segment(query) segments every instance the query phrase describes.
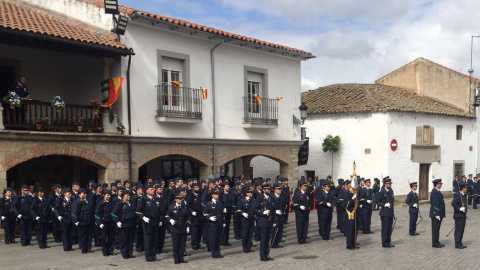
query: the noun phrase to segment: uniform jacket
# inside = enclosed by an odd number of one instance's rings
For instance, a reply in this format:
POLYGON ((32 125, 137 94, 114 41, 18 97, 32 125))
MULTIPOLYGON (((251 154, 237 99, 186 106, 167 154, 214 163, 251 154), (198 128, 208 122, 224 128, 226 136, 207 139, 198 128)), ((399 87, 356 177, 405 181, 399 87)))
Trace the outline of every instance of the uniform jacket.
POLYGON ((277 197, 274 193, 272 196, 274 205, 274 209, 276 213, 277 209, 283 213, 280 215, 276 214, 275 212, 274 216, 274 221, 275 223, 284 222, 285 220, 285 216, 286 200, 280 195, 277 197))
POLYGON ((136 213, 139 219, 144 219, 142 218, 146 217, 150 219, 149 223, 159 223, 161 220, 161 202, 159 198, 155 196, 152 197, 146 196, 138 199, 138 202, 136 206, 136 213))
POLYGON ((14 199, 11 196, 8 200, 6 197, 4 197, 0 199, 0 216, 3 216, 11 218, 14 217, 13 206, 14 199))
POLYGON ((453 218, 461 218, 466 217, 467 209, 467 194, 463 194, 462 196, 461 192, 458 192, 454 197, 451 203, 451 204, 454 209, 453 218), (461 207, 465 207, 465 212, 461 211, 460 210, 461 207))
POLYGON ((30 209, 31 215, 35 221, 37 217, 41 217, 40 218, 39 222, 46 223, 50 221, 53 213, 48 200, 44 198, 40 199, 39 197, 35 197, 32 202, 30 209))
POLYGON ((189 196, 188 200, 188 204, 189 208, 192 212, 196 212, 196 216, 191 215, 190 219, 192 225, 199 225, 203 216, 203 207, 201 203, 201 198, 200 194, 194 193, 193 193, 189 196))
POLYGON ((381 209, 379 215, 383 217, 394 217, 394 193, 392 189, 391 189, 387 191, 387 189, 383 187, 379 193, 378 195, 377 202, 380 205, 381 209), (389 208, 385 207, 385 203, 390 203, 390 207, 389 208))
POLYGON ((363 208, 368 209, 372 209, 373 197, 373 189, 371 188, 365 187, 359 198, 359 201, 363 208), (371 201, 371 203, 368 203, 368 201, 371 201))
POLYGON ((113 222, 113 218, 111 214, 112 214, 114 206, 113 202, 111 200, 109 201, 102 201, 96 205, 95 214, 94 216, 96 225, 99 226, 102 224, 109 224, 113 222))
POLYGON ((186 233, 186 230, 189 225, 190 211, 188 207, 184 204, 180 205, 180 209, 175 202, 169 206, 165 217, 170 223, 170 220, 174 220, 175 224, 174 225, 170 227, 170 232, 173 233, 186 233))
POLYGON ((21 195, 14 198, 13 207, 13 211, 16 217, 20 214, 22 215, 22 219, 30 219, 32 218, 31 214, 30 209, 33 199, 33 197, 28 195, 21 195))
POLYGON ((237 210, 236 210, 239 215, 242 215, 242 219, 246 217, 243 217, 243 213, 249 214, 248 215, 248 220, 253 221, 257 220, 256 219, 256 216, 254 211, 253 208, 254 201, 253 197, 248 200, 247 201, 246 197, 241 197, 238 202, 237 205, 237 210))
POLYGON ((215 203, 214 203, 212 198, 212 201, 207 202, 207 203, 204 208, 203 214, 206 220, 211 223, 223 223, 224 221, 224 215, 223 211, 224 207, 222 202, 220 200, 215 203), (216 221, 214 222, 210 221, 209 218, 211 217, 213 216, 217 217, 216 221))
POLYGON ((94 224, 94 211, 95 211, 93 203, 88 201, 89 200, 78 200, 80 199, 73 201, 72 206, 71 212, 72 218, 72 222, 74 223, 79 222, 79 225, 90 225, 94 224))
POLYGON ((445 216, 445 204, 443 196, 441 192, 435 188, 433 188, 431 192, 430 199, 430 204, 431 204, 430 208, 430 212, 429 214, 430 218, 435 218, 435 216, 439 216, 442 218, 446 217, 445 216))
POLYGON ((133 203, 124 201, 122 200, 118 200, 115 205, 111 214, 114 222, 116 223, 121 222, 122 224, 122 228, 127 227, 135 227, 136 225, 136 217, 134 205, 133 203))
POLYGON ((271 195, 266 198, 266 195, 263 195, 258 198, 260 199, 254 201, 253 207, 255 214, 256 212, 257 218, 257 226, 260 227, 273 227, 275 211, 274 203, 271 195), (264 211, 269 210, 269 214, 265 216, 264 211))
POLYGON ((309 208, 309 202, 310 198, 306 192, 304 193, 303 193, 300 191, 295 193, 292 199, 292 206, 295 210, 297 215, 302 216, 308 216, 309 214, 310 209, 309 208), (300 206, 305 206, 306 209, 305 210, 301 210, 300 206))
POLYGON ((61 222, 67 224, 71 223, 71 215, 72 197, 68 200, 64 197, 57 200, 56 201, 55 209, 54 214, 57 219, 60 215, 62 218, 61 222))
POLYGON ((332 213, 333 211, 333 201, 330 193, 327 193, 325 190, 321 189, 317 189, 315 195, 315 199, 317 207, 317 212, 320 213, 332 213), (330 203, 330 207, 326 204, 330 203))
POLYGON ((419 198, 417 193, 412 191, 411 190, 407 196, 406 200, 406 204, 409 205, 409 213, 414 214, 418 213, 418 208, 419 198), (417 207, 412 206, 415 204, 417 204, 417 207))

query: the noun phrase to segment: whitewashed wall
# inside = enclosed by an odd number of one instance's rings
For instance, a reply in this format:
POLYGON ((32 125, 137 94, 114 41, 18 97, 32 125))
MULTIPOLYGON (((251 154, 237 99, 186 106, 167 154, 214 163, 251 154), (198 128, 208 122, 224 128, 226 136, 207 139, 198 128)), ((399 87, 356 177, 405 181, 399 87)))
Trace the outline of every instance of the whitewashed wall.
POLYGON ((257 156, 252 159, 252 160, 250 164, 251 167, 253 167, 253 177, 259 177, 275 179, 277 177, 276 176, 280 175, 280 164, 276 161, 266 157, 261 156, 257 156))

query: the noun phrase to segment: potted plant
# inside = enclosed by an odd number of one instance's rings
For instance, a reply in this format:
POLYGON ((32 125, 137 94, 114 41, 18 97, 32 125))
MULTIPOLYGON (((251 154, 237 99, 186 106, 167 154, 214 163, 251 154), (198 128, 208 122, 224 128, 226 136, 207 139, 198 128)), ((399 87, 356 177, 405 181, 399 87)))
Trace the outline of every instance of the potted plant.
POLYGON ((10 107, 10 109, 14 109, 16 107, 21 107, 21 102, 20 98, 15 92, 9 91, 7 95, 3 98, 4 102, 6 102, 10 107))
POLYGON ((55 96, 50 102, 52 107, 54 107, 55 108, 57 113, 58 113, 63 109, 65 108, 65 103, 62 97, 60 96, 55 96))
POLYGON ((42 117, 44 118, 39 118, 35 119, 35 122, 37 130, 42 130, 42 127, 48 124, 48 117, 42 117))
POLYGON ((83 130, 84 120, 84 118, 79 114, 78 113, 76 117, 73 117, 73 121, 75 126, 77 127, 77 131, 80 132, 84 131, 83 130))
POLYGON ((94 114, 96 116, 100 115, 99 114, 100 108, 100 103, 98 98, 94 98, 96 99, 91 99, 89 104, 93 106, 94 114))
POLYGON ((117 127, 117 130, 120 135, 123 135, 125 130, 125 126, 121 123, 118 123, 116 127, 117 127))

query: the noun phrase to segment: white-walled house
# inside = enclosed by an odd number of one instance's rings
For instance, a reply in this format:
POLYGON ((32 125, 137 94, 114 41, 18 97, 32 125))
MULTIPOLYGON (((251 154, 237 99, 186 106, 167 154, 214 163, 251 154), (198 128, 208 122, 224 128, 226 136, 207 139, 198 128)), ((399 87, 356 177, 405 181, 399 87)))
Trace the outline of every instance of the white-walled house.
POLYGON ((452 179, 455 174, 475 173, 477 161, 477 129, 475 115, 455 107, 415 93, 402 88, 377 84, 337 84, 302 93, 302 101, 307 103, 309 114, 305 124, 310 147, 308 164, 300 168, 299 175, 305 175, 308 170, 323 178, 330 174, 332 166, 331 153, 323 153, 322 148, 323 139, 328 135, 341 137, 341 145, 339 151, 334 153, 333 178, 350 178, 353 171, 353 162, 356 161, 356 174, 371 179, 389 175, 393 180, 393 188, 396 195, 406 195, 409 190, 409 182, 419 182, 419 192, 421 199, 427 199, 432 186, 431 181, 440 177, 445 181, 442 190, 448 191, 452 189, 452 179))

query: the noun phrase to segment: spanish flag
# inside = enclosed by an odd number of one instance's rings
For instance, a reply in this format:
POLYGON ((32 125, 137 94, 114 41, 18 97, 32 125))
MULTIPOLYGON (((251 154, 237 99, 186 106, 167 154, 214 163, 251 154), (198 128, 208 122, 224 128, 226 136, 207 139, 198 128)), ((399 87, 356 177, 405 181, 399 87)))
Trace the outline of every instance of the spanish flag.
POLYGON ((258 94, 254 94, 253 96, 256 101, 257 104, 262 104, 262 99, 261 98, 258 94))
POLYGON ((180 87, 182 83, 183 82, 177 81, 171 81, 171 84, 174 86, 180 87))
POLYGON ((208 95, 208 89, 206 88, 202 88, 202 94, 203 100, 206 100, 208 95))
POLYGON ((284 98, 280 96, 278 97, 275 98, 277 99, 275 100, 280 101, 284 98))
POLYGON ((111 107, 118 97, 120 92, 121 86, 123 82, 123 77, 114 77, 108 79, 109 90, 109 94, 108 99, 106 102, 101 104, 101 107, 111 107))

